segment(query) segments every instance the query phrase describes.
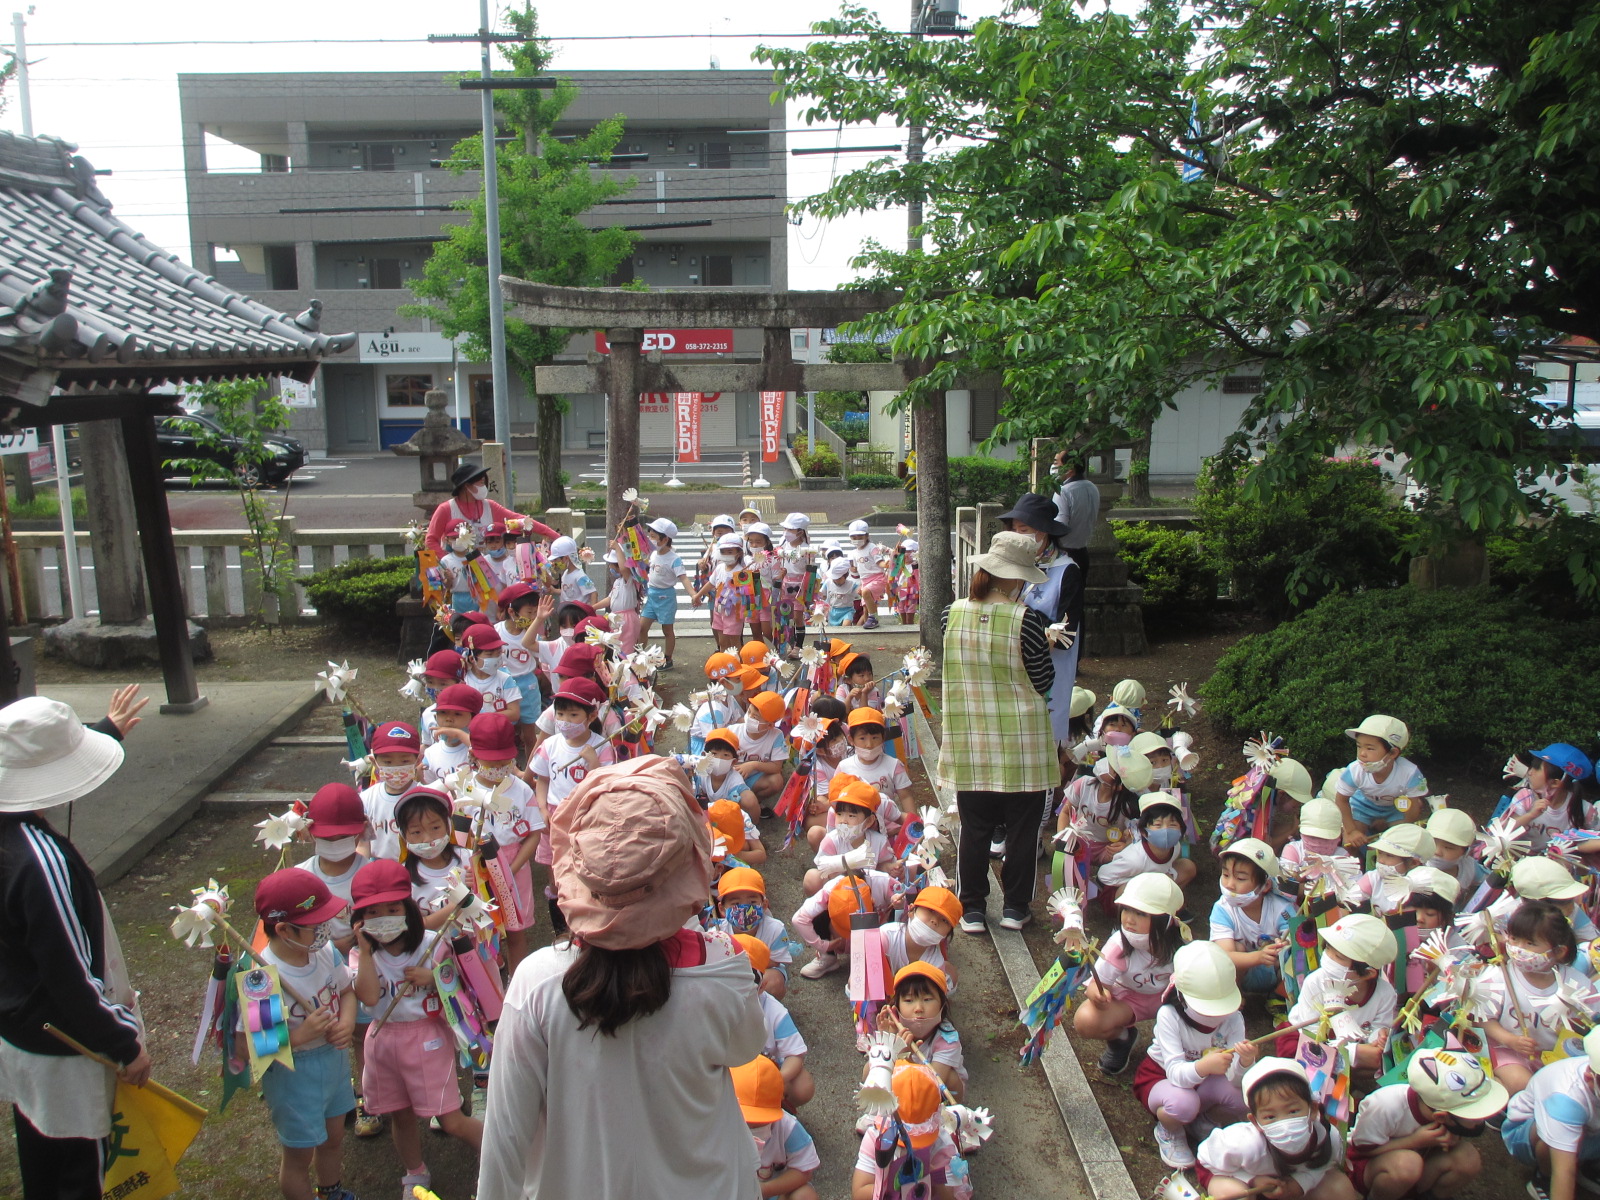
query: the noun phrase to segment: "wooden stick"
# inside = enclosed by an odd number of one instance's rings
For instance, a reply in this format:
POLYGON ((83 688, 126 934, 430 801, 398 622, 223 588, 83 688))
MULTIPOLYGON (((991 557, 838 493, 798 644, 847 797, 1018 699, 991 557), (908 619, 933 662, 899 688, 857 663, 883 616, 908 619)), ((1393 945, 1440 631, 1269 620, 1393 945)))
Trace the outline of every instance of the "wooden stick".
MULTIPOLYGON (((1275 1029, 1264 1035, 1245 1041, 1249 1045, 1260 1045, 1272 1041, 1286 1033, 1297 1032, 1318 1024, 1327 1017, 1346 1010, 1341 1008, 1300 1023, 1275 1029)), ((1234 1054, 1234 1048, 1228 1047, 1208 1051, 1208 1054, 1234 1054)))
POLYGON ((889 1000, 879 1011, 880 1016, 887 1015, 909 1050, 916 1058, 920 1064, 928 1068, 933 1075, 946 1105, 955 1105, 959 1103, 948 1090, 937 1070, 918 1045, 914 1037, 900 1020, 889 1000))
MULTIPOLYGON (((234 944, 240 957, 247 959, 258 966, 265 966, 258 954, 251 949, 251 942, 230 925, 219 911, 214 921, 234 944)), ((281 989, 291 1000, 300 1005, 308 1017, 317 1007, 302 996, 287 982, 282 979, 280 974, 279 982, 281 989)))
MULTIPOLYGON (((430 960, 440 940, 454 925, 462 910, 474 898, 470 894, 457 903, 456 907, 449 918, 433 935, 425 948, 425 952, 421 961, 425 962, 430 960)), ((369 1026, 368 1038, 373 1036, 387 1021, 401 998, 398 986, 383 1014, 369 1026)))

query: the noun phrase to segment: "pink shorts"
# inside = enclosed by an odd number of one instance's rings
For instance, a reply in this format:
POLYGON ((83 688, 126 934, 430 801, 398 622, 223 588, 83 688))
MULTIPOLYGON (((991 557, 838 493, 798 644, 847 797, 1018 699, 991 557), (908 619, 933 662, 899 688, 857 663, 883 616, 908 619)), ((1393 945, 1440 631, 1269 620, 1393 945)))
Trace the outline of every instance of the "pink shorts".
POLYGON ((874 601, 881 602, 886 594, 889 581, 887 576, 881 574, 863 578, 859 584, 859 591, 864 596, 871 596, 874 601))
POLYGON ((714 632, 726 635, 739 635, 744 627, 744 620, 738 615, 725 615, 713 613, 711 620, 711 625, 714 632))
POLYGON ((1152 1019, 1156 1016, 1162 1001, 1162 994, 1136 992, 1119 985, 1109 989, 1114 999, 1127 1003, 1133 1011, 1135 1021, 1142 1021, 1152 1019))
POLYGON ((461 1107, 461 1096, 456 1074, 456 1050, 454 1036, 442 1018, 427 1018, 404 1022, 390 1021, 365 1039, 362 1084, 364 1106, 370 1113, 381 1114, 409 1109, 420 1117, 433 1117, 456 1111, 461 1107))
POLYGON ((1514 1065, 1522 1067, 1531 1073, 1538 1071, 1542 1064, 1531 1059, 1506 1047, 1490 1042, 1489 1047, 1492 1066, 1497 1069, 1504 1065, 1514 1065))
POLYGON ((620 618, 621 624, 620 632, 622 640, 620 649, 623 655, 631 654, 637 644, 641 622, 640 614, 638 609, 613 612, 613 617, 620 618))

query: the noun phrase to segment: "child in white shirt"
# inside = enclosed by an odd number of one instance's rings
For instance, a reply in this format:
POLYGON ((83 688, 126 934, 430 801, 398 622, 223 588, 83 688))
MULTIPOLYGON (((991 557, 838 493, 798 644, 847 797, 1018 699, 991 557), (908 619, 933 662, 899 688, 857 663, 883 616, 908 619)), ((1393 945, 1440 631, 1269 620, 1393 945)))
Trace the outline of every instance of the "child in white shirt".
MULTIPOLYGON (((1303 980, 1297 1001, 1287 1014, 1290 1026, 1316 1021, 1324 1010, 1335 1011, 1330 1027, 1337 1038, 1352 1045, 1352 1075, 1371 1078, 1382 1069, 1382 1053, 1395 1021, 1397 997, 1394 987, 1383 976, 1383 968, 1395 960, 1397 949, 1393 931, 1381 920, 1368 914, 1351 914, 1318 931, 1323 946, 1320 966, 1303 980)), ((1286 1032, 1278 1040, 1277 1049, 1292 1053, 1299 1034, 1286 1032)))
POLYGON ((662 624, 666 659, 663 670, 672 668, 675 645, 675 618, 677 602, 677 587, 680 580, 687 582, 688 572, 681 557, 673 548, 673 539, 679 534, 676 525, 665 518, 659 518, 649 523, 655 546, 649 560, 644 602, 640 611, 641 619, 639 638, 641 643, 647 640, 653 623, 662 624))
POLYGON ((470 730, 471 762, 457 778, 457 794, 462 805, 474 804, 478 807, 477 830, 486 857, 492 857, 491 883, 504 919, 506 966, 510 975, 528 952, 527 930, 533 927, 536 913, 530 866, 540 845, 546 821, 532 788, 516 772, 516 733, 510 722, 500 714, 483 713, 473 719, 470 730))
POLYGON ((766 971, 771 968, 771 952, 766 943, 753 934, 734 934, 732 941, 749 957, 758 990, 758 997, 768 1037, 761 1053, 778 1067, 783 1084, 783 1103, 789 1108, 796 1108, 808 1102, 815 1095, 815 1082, 805 1065, 808 1046, 785 1005, 768 991, 760 988, 766 971))
POLYGON ((562 603, 587 602, 597 594, 597 588, 582 566, 576 541, 570 536, 557 537, 551 544, 550 563, 561 572, 560 599, 562 603))
POLYGON ((473 624, 461 634, 459 644, 465 664, 463 682, 477 689, 484 697, 483 711, 502 713, 515 725, 520 721, 521 688, 500 667, 504 642, 495 627, 488 624, 473 624))
POLYGON ((1220 896, 1210 912, 1209 939, 1233 963, 1243 989, 1256 994, 1274 993, 1279 983, 1279 955, 1287 947, 1286 930, 1295 905, 1272 887, 1280 872, 1279 860, 1266 843, 1250 837, 1233 842, 1220 857, 1220 896))
POLYGON ((470 755, 470 721, 482 711, 483 694, 467 684, 454 684, 442 692, 434 707, 436 715, 432 741, 423 752, 420 773, 422 783, 432 784, 453 773, 468 762, 470 755))
POLYGON ((1504 973, 1488 975, 1501 1001, 1497 1017, 1484 1023, 1496 1079, 1513 1095, 1526 1088, 1533 1073, 1542 1065, 1542 1054, 1555 1048, 1558 1025, 1563 1021, 1561 1008, 1543 1008, 1540 1003, 1554 995, 1564 983, 1582 994, 1592 991, 1585 976, 1572 965, 1578 949, 1570 924, 1554 905, 1546 901, 1527 901, 1509 918, 1504 935, 1506 961, 1504 973))
POLYGON ((1214 1130, 1197 1149, 1198 1165, 1212 1175, 1206 1189, 1217 1200, 1235 1200, 1249 1191, 1292 1180, 1304 1200, 1357 1200, 1357 1193, 1342 1168, 1344 1149, 1342 1136, 1313 1100, 1305 1068, 1291 1058, 1263 1057, 1244 1075, 1243 1090, 1249 1119, 1214 1130))
POLYGON ((807 896, 814 895, 830 879, 848 872, 857 872, 874 867, 896 877, 900 874, 900 865, 886 836, 876 828, 879 794, 876 788, 859 780, 845 779, 842 775, 835 778, 845 780, 829 798, 837 824, 820 841, 815 859, 816 866, 804 875, 803 888, 807 896))
POLYGON ((1355 851, 1364 846, 1370 836, 1395 823, 1418 820, 1425 816, 1425 799, 1430 789, 1418 766, 1400 755, 1409 742, 1409 731, 1404 723, 1390 716, 1373 715, 1345 733, 1356 742, 1356 758, 1342 772, 1335 785, 1335 799, 1344 821, 1343 843, 1355 851))
POLYGON ((885 747, 887 728, 883 713, 878 709, 862 707, 851 711, 847 719, 847 735, 853 752, 839 764, 838 770, 871 784, 894 798, 903 815, 914 811, 910 774, 903 762, 887 754, 885 747))
POLYGON ((1193 860, 1183 857, 1180 852, 1183 832, 1183 818, 1179 800, 1168 792, 1151 792, 1139 797, 1139 815, 1136 825, 1137 837, 1114 855, 1111 860, 1099 868, 1096 878, 1103 888, 1116 889, 1136 876, 1150 872, 1157 872, 1171 876, 1182 888, 1194 879, 1198 869, 1193 860))
POLYGON ((369 858, 399 859, 400 838, 394 811, 400 799, 418 780, 421 738, 416 730, 402 722, 383 722, 375 728, 371 749, 376 781, 361 793, 361 801, 367 819, 366 853, 369 858))
POLYGON ((841 556, 830 563, 822 588, 823 602, 826 608, 826 624, 836 626, 845 626, 854 624, 855 608, 860 592, 858 585, 851 576, 851 563, 841 556))
POLYGON ((620 652, 624 656, 632 653, 639 639, 640 619, 639 606, 640 602, 639 589, 634 577, 620 565, 618 550, 612 549, 603 558, 612 568, 611 586, 606 598, 595 604, 597 611, 607 612, 616 620, 621 637, 620 652))

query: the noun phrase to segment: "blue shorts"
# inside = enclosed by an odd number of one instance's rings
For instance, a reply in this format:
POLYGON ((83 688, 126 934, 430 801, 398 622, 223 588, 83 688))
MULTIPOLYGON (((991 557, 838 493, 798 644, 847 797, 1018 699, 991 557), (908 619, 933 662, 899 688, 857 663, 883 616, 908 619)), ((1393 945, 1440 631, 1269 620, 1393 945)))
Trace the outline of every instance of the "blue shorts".
POLYGON ((451 594, 452 610, 458 614, 463 614, 478 611, 479 607, 469 592, 455 592, 451 594))
POLYGON ((677 594, 676 587, 647 587, 645 600, 640 610, 641 619, 654 621, 662 625, 674 625, 677 603, 677 594))
MULTIPOLYGON (((1535 1131, 1535 1119, 1529 1118, 1521 1121, 1506 1121, 1501 1131, 1502 1140, 1509 1154, 1518 1162, 1528 1167, 1537 1168, 1538 1163, 1532 1142, 1532 1137, 1535 1131)), ((1580 1174, 1589 1174, 1600 1168, 1600 1135, 1586 1133, 1580 1142, 1577 1153, 1580 1174)), ((1575 1102, 1571 1102, 1575 1115, 1582 1116, 1582 1108, 1575 1102)))
MULTIPOLYGON (((1402 813, 1392 804, 1376 804, 1369 800, 1361 793, 1353 793, 1349 799, 1351 813, 1357 821, 1364 825, 1369 825, 1376 821, 1383 821, 1387 824, 1393 824, 1407 819, 1406 814, 1402 813)), ((1413 803, 1422 803, 1414 800, 1413 803)))
POLYGON ((537 672, 531 671, 523 675, 511 677, 519 689, 521 699, 518 723, 522 725, 534 724, 542 713, 543 700, 537 672))
POLYGON ((280 1142, 285 1147, 298 1149, 313 1148, 327 1141, 326 1120, 341 1118, 356 1107, 351 1077, 351 1059, 348 1051, 325 1045, 311 1050, 294 1053, 294 1069, 290 1070, 281 1063, 273 1063, 261 1080, 262 1091, 280 1142))
POLYGON ((843 625, 853 620, 855 613, 854 606, 846 606, 844 607, 830 607, 828 615, 828 624, 833 625, 843 625))

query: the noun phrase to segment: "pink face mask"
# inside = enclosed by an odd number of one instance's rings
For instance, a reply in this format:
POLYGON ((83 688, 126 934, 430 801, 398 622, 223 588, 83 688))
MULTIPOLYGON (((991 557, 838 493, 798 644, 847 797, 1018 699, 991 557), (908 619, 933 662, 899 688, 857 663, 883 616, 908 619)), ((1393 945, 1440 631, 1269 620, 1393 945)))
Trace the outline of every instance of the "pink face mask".
POLYGON ((1108 746, 1126 746, 1131 743, 1132 735, 1122 731, 1105 731, 1102 736, 1102 742, 1108 746))
POLYGON ((1340 842, 1338 838, 1322 837, 1306 834, 1303 838, 1303 844, 1306 851, 1325 856, 1335 854, 1340 848, 1340 842))

